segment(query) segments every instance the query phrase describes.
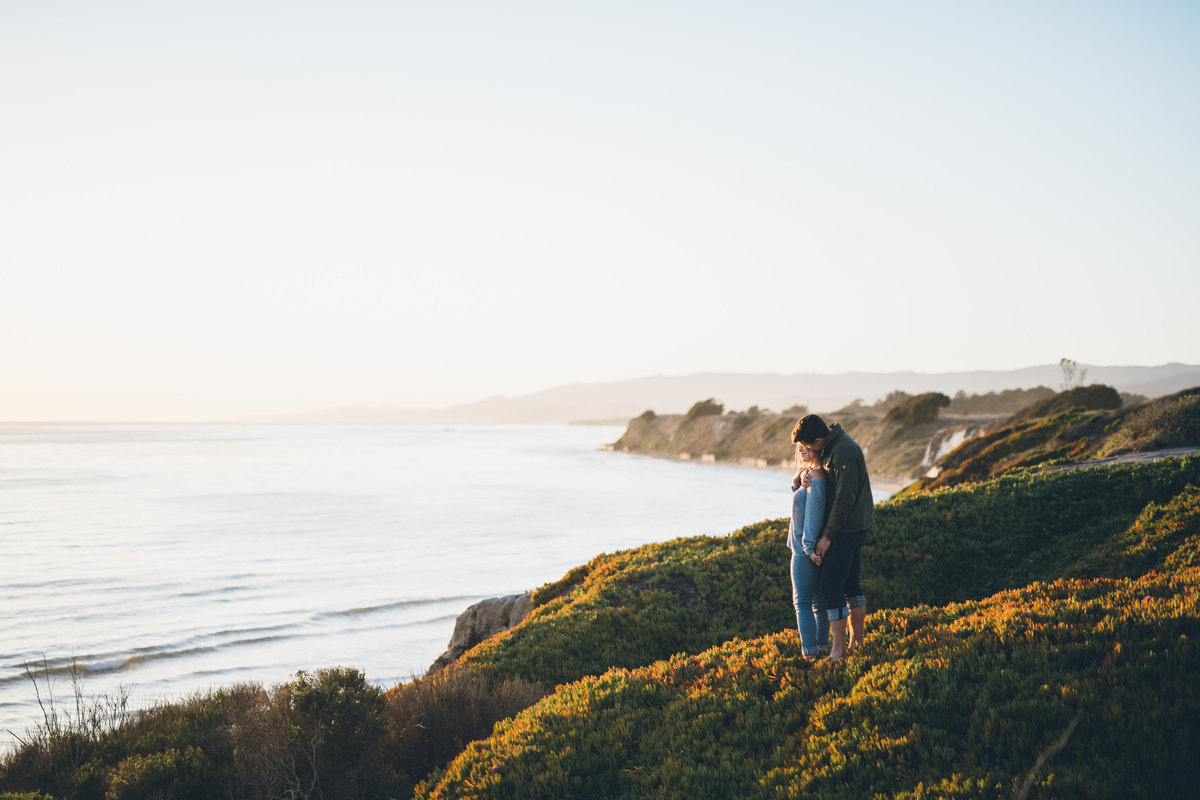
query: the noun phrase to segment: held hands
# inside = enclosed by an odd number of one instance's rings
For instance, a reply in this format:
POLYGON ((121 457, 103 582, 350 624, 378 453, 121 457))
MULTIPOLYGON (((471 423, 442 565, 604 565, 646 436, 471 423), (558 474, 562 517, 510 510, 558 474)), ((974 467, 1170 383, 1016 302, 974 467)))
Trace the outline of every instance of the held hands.
POLYGON ((831 539, 823 535, 818 541, 815 547, 815 551, 814 556, 819 559, 822 559, 832 543, 831 539))

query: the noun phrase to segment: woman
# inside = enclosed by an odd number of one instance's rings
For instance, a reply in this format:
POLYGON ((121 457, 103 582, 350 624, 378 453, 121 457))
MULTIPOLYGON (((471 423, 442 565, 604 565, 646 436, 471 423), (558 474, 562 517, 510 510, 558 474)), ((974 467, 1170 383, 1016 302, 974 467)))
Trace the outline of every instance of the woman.
POLYGON ((828 479, 815 452, 797 442, 797 471, 792 483, 793 493, 792 511, 787 543, 792 552, 791 571, 793 590, 793 601, 797 617, 797 625, 805 657, 812 660, 827 650, 830 627, 823 596, 819 587, 821 557, 814 552, 825 522, 828 479))

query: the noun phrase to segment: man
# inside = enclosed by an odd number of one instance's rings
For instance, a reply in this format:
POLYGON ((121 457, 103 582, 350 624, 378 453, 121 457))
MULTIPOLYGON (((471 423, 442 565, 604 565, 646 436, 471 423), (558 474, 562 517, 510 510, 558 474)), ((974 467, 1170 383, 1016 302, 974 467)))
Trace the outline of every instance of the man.
POLYGON ((832 482, 832 499, 823 531, 815 549, 821 564, 820 589, 824 596, 830 625, 830 659, 841 659, 863 639, 867 601, 861 585, 861 549, 874 522, 874 503, 863 453, 859 445, 836 423, 830 429, 819 415, 809 414, 799 420, 793 431, 792 440, 820 454, 822 464, 832 482), (847 643, 847 618, 850 629, 847 643))

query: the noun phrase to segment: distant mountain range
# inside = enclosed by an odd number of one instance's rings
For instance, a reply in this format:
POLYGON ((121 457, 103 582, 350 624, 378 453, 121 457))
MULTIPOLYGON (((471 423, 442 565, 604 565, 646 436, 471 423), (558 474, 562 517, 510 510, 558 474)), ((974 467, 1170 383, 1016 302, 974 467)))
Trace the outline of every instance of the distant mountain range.
MULTIPOLYGON (((609 382, 568 384, 521 397, 494 396, 475 402, 438 409, 418 409, 395 407, 342 407, 297 414, 243 418, 239 422, 396 424, 437 423, 565 424, 575 422, 607 422, 620 424, 650 408, 657 413, 683 413, 698 400, 714 398, 731 410, 743 410, 753 405, 777 411, 799 404, 821 413, 836 410, 858 399, 871 403, 898 389, 913 394, 935 390, 952 396, 960 390, 972 394, 1040 386, 1060 390, 1063 377, 1059 364, 1010 370, 937 373, 900 372, 827 374, 805 373, 791 374, 703 373, 681 376, 655 376, 609 382)), ((1087 370, 1085 383, 1103 383, 1123 392, 1155 397, 1200 385, 1200 365, 1173 363, 1153 367, 1079 365, 1087 370)))

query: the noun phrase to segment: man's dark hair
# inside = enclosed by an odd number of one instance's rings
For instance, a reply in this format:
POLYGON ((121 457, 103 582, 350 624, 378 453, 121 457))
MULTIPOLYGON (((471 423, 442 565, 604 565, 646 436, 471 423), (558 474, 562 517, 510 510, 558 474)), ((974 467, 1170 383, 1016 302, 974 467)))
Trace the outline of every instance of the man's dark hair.
POLYGON ((817 440, 828 436, 829 428, 821 417, 816 414, 807 414, 796 423, 792 433, 792 441, 798 443, 811 444, 817 440))

